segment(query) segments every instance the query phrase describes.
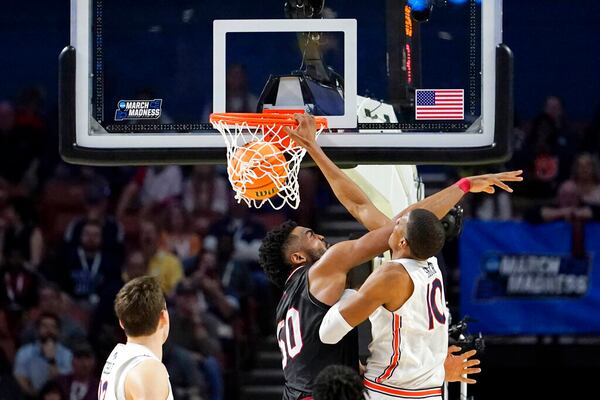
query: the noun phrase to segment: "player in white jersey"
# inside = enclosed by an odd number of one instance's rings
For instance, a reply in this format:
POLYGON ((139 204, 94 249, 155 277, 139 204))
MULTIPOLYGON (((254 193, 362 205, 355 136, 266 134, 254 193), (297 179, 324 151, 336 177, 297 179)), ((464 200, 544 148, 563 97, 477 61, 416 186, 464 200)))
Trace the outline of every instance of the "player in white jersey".
POLYGON ((345 295, 342 300, 330 309, 323 320, 320 331, 321 341, 329 344, 336 343, 357 325, 369 318, 372 325, 372 341, 369 347, 371 354, 367 362, 364 383, 371 400, 402 398, 442 398, 442 386, 445 380, 455 380, 471 383, 475 382, 466 375, 479 372, 478 360, 466 360, 459 373, 452 377, 445 376, 444 364, 446 359, 448 346, 448 329, 442 276, 434 256, 442 249, 445 239, 444 229, 436 215, 424 209, 415 209, 405 216, 399 218, 389 241, 393 259, 375 271, 357 292, 345 295))
POLYGON ((159 284, 154 277, 145 276, 131 280, 119 292, 115 300, 115 310, 121 326, 124 330, 127 337, 127 343, 117 345, 110 354, 103 368, 98 391, 98 400, 174 400, 167 370, 162 362, 162 347, 169 334, 169 317, 164 296, 159 284))

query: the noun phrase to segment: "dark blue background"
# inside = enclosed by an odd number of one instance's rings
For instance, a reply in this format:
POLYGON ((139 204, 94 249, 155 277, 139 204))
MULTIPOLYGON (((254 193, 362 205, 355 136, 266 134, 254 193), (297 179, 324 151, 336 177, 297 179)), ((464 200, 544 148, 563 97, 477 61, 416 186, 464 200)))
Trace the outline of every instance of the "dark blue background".
MULTIPOLYGON (((518 1, 510 0, 504 2, 504 39, 515 53, 515 78, 516 110, 521 118, 530 118, 538 112, 546 95, 556 94, 564 98, 569 115, 575 119, 589 119, 599 103, 600 83, 598 76, 600 69, 600 16, 596 0, 536 0, 518 1)), ((56 104, 57 84, 57 57, 62 48, 69 43, 69 0, 46 1, 38 0, 23 1, 3 0, 0 9, 0 98, 12 97, 25 86, 34 84, 44 86, 47 90, 48 101, 52 105, 56 104)), ((424 67, 424 74, 436 80, 441 79, 448 72, 431 65, 424 67)), ((241 2, 252 18, 261 12, 262 2, 241 2)), ((327 3, 340 10, 339 1, 333 0, 327 3)), ((445 42, 439 39, 440 52, 444 51, 445 42)), ((369 86, 378 92, 377 83, 373 82, 369 86)), ((168 11, 170 2, 164 0, 164 7, 168 11)), ((181 1, 177 5, 182 3, 197 4, 199 2, 181 1)), ((130 15, 131 22, 135 24, 136 16, 130 15)), ((352 14, 348 7, 342 14, 352 14)), ((372 46, 377 46, 377 40, 371 40, 372 46)), ((138 6, 142 11, 144 7, 140 1, 138 6)), ((455 31, 460 31, 461 27, 457 26, 455 31)), ((434 44, 431 51, 437 51, 434 44)))

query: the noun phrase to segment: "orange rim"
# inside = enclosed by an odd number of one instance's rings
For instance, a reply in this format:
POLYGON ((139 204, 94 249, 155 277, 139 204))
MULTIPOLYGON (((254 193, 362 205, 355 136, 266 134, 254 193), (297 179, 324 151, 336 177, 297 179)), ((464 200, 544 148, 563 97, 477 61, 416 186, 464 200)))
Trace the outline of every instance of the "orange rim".
MULTIPOLYGON (((211 123, 222 123, 234 125, 237 124, 246 124, 250 126, 272 125, 279 126, 291 126, 295 127, 299 125, 295 119, 293 113, 285 112, 283 113, 269 112, 263 113, 212 113, 209 119, 211 123)), ((323 117, 315 117, 316 124, 322 128, 327 128, 328 126, 327 119, 323 117)))

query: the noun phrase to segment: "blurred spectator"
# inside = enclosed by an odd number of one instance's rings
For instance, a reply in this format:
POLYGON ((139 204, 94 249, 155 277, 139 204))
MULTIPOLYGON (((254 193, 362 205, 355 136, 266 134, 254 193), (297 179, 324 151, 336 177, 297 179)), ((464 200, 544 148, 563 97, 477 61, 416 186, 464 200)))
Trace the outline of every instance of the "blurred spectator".
POLYGON ((122 275, 122 282, 125 283, 131 280, 144 275, 148 274, 148 262, 145 258, 143 252, 139 249, 133 248, 129 250, 126 263, 122 275))
POLYGON ((166 210, 164 221, 164 229, 161 234, 160 243, 161 248, 174 254, 183 262, 189 258, 197 256, 201 249, 201 242, 199 236, 191 231, 191 221, 189 216, 181 205, 173 202, 166 210))
POLYGON ((83 228, 87 221, 95 221, 100 224, 102 231, 102 245, 105 250, 114 254, 116 261, 120 263, 123 259, 124 248, 123 247, 124 233, 123 228, 114 216, 109 215, 107 211, 108 205, 108 200, 111 192, 108 183, 102 179, 96 177, 95 181, 87 184, 85 190, 85 215, 74 218, 69 224, 65 232, 64 240, 66 245, 73 248, 77 247, 82 234, 83 228))
POLYGON ((55 314, 43 313, 38 320, 38 333, 37 342, 24 345, 17 351, 14 368, 14 375, 23 392, 30 396, 36 396, 38 393, 47 382, 55 378, 60 374, 69 374, 72 370, 72 355, 71 351, 58 341, 60 325, 60 321, 55 314))
MULTIPOLYGON (((214 223, 209 230, 209 234, 204 241, 204 247, 209 251, 217 252, 219 241, 225 238, 231 238, 233 247, 232 258, 237 261, 246 262, 252 264, 253 269, 261 270, 258 264, 258 249, 266 232, 264 226, 256 220, 245 205, 237 204, 231 197, 230 213, 214 223)), ((219 260, 220 263, 228 261, 226 260, 219 260)))
POLYGON ((533 120, 532 127, 525 140, 522 150, 515 155, 517 167, 524 169, 527 185, 523 185, 518 188, 518 193, 531 198, 550 198, 554 196, 559 182, 567 178, 572 160, 573 154, 577 147, 576 141, 572 131, 566 120, 561 100, 554 96, 550 96, 545 100, 544 111, 533 120))
MULTIPOLYGON (((103 287, 100 293, 100 300, 94 312, 91 328, 91 332, 104 332, 108 334, 113 338, 115 337, 115 332, 119 333, 119 338, 122 331, 119 326, 118 320, 114 312, 114 298, 123 285, 132 279, 146 275, 148 272, 148 265, 142 253, 139 249, 131 249, 128 254, 124 268, 121 275, 121 279, 103 287)), ((108 350, 112 350, 113 344, 108 350)))
POLYGON ((19 149, 23 153, 17 153, 12 156, 23 157, 23 163, 28 163, 28 167, 21 181, 24 190, 30 192, 37 184, 37 174, 41 156, 44 152, 44 147, 49 135, 47 117, 45 109, 45 99, 46 95, 44 89, 40 87, 32 87, 24 89, 18 96, 15 119, 16 130, 18 131, 18 139, 21 146, 19 149))
POLYGON ((0 276, 1 280, 0 289, 0 306, 11 312, 11 321, 15 323, 14 318, 19 319, 22 312, 31 308, 37 303, 38 277, 27 269, 21 263, 11 260, 9 260, 0 267, 0 276))
POLYGON ((102 244, 102 225, 98 222, 94 220, 88 220, 83 227, 81 234, 79 247, 69 250, 66 258, 65 267, 68 274, 65 278, 65 290, 72 295, 75 299, 80 300, 89 305, 95 306, 99 300, 98 293, 102 285, 107 285, 113 282, 120 280, 121 269, 113 254, 107 251, 102 244))
POLYGON ((131 182, 125 188, 121 194, 117 208, 117 217, 121 218, 127 215, 127 210, 133 207, 136 208, 133 203, 137 198, 141 207, 142 215, 148 214, 154 206, 166 203, 171 200, 181 196, 183 188, 183 179, 181 170, 179 166, 172 165, 168 166, 156 166, 140 168, 131 182))
POLYGON ((257 108, 258 98, 253 94, 249 90, 246 70, 243 65, 237 64, 232 64, 227 68, 226 79, 226 112, 256 112, 257 108))
POLYGON ((187 281, 183 281, 177 286, 175 301, 175 309, 171 316, 171 330, 170 337, 173 342, 187 349, 204 357, 213 356, 220 356, 221 348, 218 338, 218 329, 219 321, 209 312, 201 309, 197 290, 187 281))
POLYGON ((320 172, 315 168, 302 168, 299 172, 298 176, 299 184, 299 192, 301 200, 298 209, 292 211, 292 219, 302 226, 315 226, 316 222, 315 217, 317 209, 315 206, 319 189, 319 180, 321 176, 320 172))
POLYGON ((38 320, 41 315, 48 314, 54 314, 58 316, 60 320, 60 326, 59 341, 69 346, 85 338, 86 333, 82 325, 73 317, 73 313, 69 306, 70 299, 60 289, 56 284, 45 282, 39 288, 38 303, 27 315, 20 337, 21 343, 28 343, 36 341, 38 326, 38 320))
POLYGON ((577 186, 573 181, 567 181, 561 186, 557 197, 553 205, 545 206, 535 206, 526 212, 524 216, 525 220, 532 223, 550 222, 560 220, 572 221, 577 220, 600 220, 600 207, 596 206, 591 206, 583 204, 580 197, 577 186))
POLYGON ((166 367, 169 374, 169 378, 175 398, 183 400, 199 400, 208 399, 206 385, 199 368, 192 354, 187 350, 169 341, 163 347, 163 356, 162 360, 166 367))
POLYGON ((41 390, 39 396, 35 399, 44 400, 69 400, 66 394, 64 394, 60 386, 55 382, 53 381, 46 384, 41 390))
MULTIPOLYGON (((22 394, 20 388, 15 379, 12 373, 11 360, 7 359, 0 349, 0 400, 20 400, 24 398, 22 394)), ((0 335, 2 335, 1 328, 0 326, 0 335)), ((0 324, 2 323, 0 320, 0 324)), ((0 341, 2 340, 0 337, 0 341)))
POLYGON ((61 389, 63 394, 66 395, 68 400, 97 400, 99 381, 95 372, 96 365, 96 361, 93 349, 88 343, 82 342, 73 347, 72 373, 59 376, 55 381, 61 389))
POLYGON ((184 185, 183 202, 185 208, 189 213, 198 212, 212 212, 222 216, 228 211, 229 197, 234 195, 229 189, 227 180, 219 174, 215 166, 207 165, 198 165, 193 167, 192 173, 186 181, 184 185))
POLYGON ((126 283, 132 279, 148 274, 148 265, 141 250, 133 248, 129 250, 124 268, 120 280, 104 286, 99 294, 100 300, 94 311, 90 326, 90 331, 96 334, 91 336, 91 340, 96 350, 96 354, 103 359, 109 356, 114 347, 115 343, 124 341, 126 338, 117 318, 114 311, 114 300, 118 292, 122 287, 126 283))
MULTIPOLYGON (((232 296, 226 295, 223 289, 222 284, 218 277, 209 273, 206 271, 198 270, 190 277, 189 281, 198 292, 201 304, 201 311, 209 310, 216 315, 220 317, 223 321, 227 321, 233 318, 239 308, 239 302, 232 296)), ((222 326, 220 328, 220 335, 229 330, 222 326)), ((229 337, 231 333, 226 333, 225 336, 229 337)))
POLYGON ((37 134, 44 133, 47 128, 46 117, 44 109, 45 96, 44 89, 40 87, 29 87, 21 91, 17 98, 17 107, 15 119, 16 125, 24 129, 36 132, 37 134))
POLYGON ((562 184, 564 185, 572 182, 576 185, 579 196, 582 202, 587 205, 600 206, 600 170, 598 164, 598 160, 589 153, 585 153, 578 155, 572 169, 571 179, 562 184))
MULTIPOLYGON (((255 95, 251 93, 248 84, 247 72, 244 66, 240 64, 231 64, 227 67, 226 78, 226 86, 225 90, 226 98, 226 112, 251 112, 253 113, 257 111, 258 99, 255 95)), ((203 111, 203 120, 207 120, 212 109, 212 100, 206 104, 206 105, 203 111)))
POLYGON ((550 95, 545 100, 543 113, 549 117, 552 121, 554 126, 559 133, 559 141, 566 140, 564 141, 569 141, 568 133, 567 132, 571 129, 567 120, 562 100, 558 96, 554 96, 550 95))
POLYGON ((41 230, 35 222, 33 206, 30 200, 23 197, 11 199, 9 204, 4 210, 0 218, 0 249, 2 249, 0 256, 0 265, 2 261, 14 264, 19 264, 32 271, 36 271, 42 259, 44 248, 44 242, 41 230))
POLYGON ((0 366, 9 365, 13 362, 16 351, 16 344, 15 340, 14 333, 9 324, 9 319, 5 311, 0 308, 0 366))
POLYGON ((213 313, 217 310, 229 320, 235 311, 230 302, 221 291, 217 293, 210 292, 207 297, 189 280, 180 283, 177 288, 175 301, 176 307, 171 319, 171 331, 170 338, 177 344, 191 351, 195 356, 205 379, 209 386, 210 400, 218 400, 222 398, 223 392, 223 383, 221 366, 218 360, 223 360, 221 344, 218 338, 231 339, 232 334, 230 325, 216 317, 213 313))
POLYGON ((27 182, 27 176, 33 174, 37 167, 36 157, 40 154, 39 143, 40 130, 45 130, 45 123, 41 120, 35 120, 33 115, 30 120, 22 111, 18 117, 19 121, 17 123, 17 115, 13 106, 10 102, 4 101, 0 103, 0 176, 5 177, 13 186, 20 186, 22 190, 31 189, 32 182, 27 182))
POLYGON ((165 294, 170 295, 183 276, 183 268, 181 263, 177 257, 171 253, 159 248, 159 237, 157 228, 155 223, 150 221, 145 221, 141 223, 140 242, 140 247, 144 256, 147 261, 149 274, 157 277, 165 294))
POLYGON ((586 130, 585 129, 584 135, 580 149, 583 151, 590 152, 600 158, 600 107, 598 107, 593 117, 591 122, 586 130))

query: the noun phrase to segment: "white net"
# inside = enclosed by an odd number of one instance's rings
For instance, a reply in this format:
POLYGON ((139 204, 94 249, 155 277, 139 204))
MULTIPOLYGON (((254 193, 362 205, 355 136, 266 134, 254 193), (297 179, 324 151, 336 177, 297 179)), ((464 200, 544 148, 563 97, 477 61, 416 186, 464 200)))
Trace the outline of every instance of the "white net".
MULTIPOLYGON (((298 176, 301 162, 306 153, 305 149, 293 142, 282 130, 282 125, 267 122, 256 125, 250 125, 246 122, 236 123, 226 122, 212 119, 212 125, 222 134, 227 146, 228 178, 235 192, 235 198, 239 204, 242 200, 250 207, 259 208, 268 203, 276 210, 283 208, 286 204, 294 209, 298 208, 300 202, 298 176)), ((322 132, 323 126, 317 128, 317 136, 322 132)))

